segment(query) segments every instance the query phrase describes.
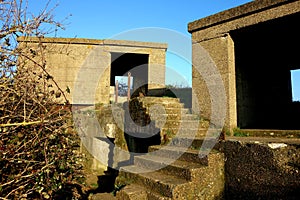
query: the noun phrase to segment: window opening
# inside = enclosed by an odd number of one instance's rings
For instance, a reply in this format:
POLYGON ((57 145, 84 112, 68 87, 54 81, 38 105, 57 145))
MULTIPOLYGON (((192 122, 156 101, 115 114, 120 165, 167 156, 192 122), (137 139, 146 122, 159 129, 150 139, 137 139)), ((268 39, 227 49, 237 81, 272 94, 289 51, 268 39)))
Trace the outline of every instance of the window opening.
POLYGON ((295 102, 300 102, 300 69, 296 69, 298 70, 291 70, 291 75, 292 91, 292 101, 295 102))

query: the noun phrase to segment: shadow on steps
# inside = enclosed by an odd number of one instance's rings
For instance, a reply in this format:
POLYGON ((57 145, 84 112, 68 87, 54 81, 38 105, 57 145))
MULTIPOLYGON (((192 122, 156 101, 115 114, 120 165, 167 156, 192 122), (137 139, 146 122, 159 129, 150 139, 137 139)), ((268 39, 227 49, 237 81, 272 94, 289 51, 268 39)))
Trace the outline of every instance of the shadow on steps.
POLYGON ((115 182, 116 178, 118 175, 119 171, 112 168, 108 168, 107 171, 103 172, 106 174, 98 176, 98 182, 97 180, 98 187, 95 189, 89 191, 88 193, 94 193, 92 194, 101 193, 113 193, 115 190, 115 182))

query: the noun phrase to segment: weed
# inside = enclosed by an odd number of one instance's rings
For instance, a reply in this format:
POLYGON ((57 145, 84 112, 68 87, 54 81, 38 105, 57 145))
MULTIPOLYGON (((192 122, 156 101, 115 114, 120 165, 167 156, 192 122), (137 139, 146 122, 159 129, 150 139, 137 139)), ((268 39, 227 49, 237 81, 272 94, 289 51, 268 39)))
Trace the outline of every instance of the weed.
POLYGON ((116 184, 113 191, 111 193, 115 196, 117 195, 115 194, 127 185, 125 184, 119 184, 121 185, 117 184, 116 184))
POLYGON ((238 127, 237 128, 233 128, 232 132, 233 130, 233 135, 237 137, 248 137, 249 135, 250 134, 243 131, 238 127))

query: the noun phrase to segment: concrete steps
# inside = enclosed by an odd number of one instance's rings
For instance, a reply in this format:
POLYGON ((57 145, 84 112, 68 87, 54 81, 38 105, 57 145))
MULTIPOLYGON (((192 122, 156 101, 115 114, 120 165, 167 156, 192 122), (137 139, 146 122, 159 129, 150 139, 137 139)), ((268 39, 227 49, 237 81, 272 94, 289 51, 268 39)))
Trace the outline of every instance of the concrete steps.
POLYGON ((224 154, 214 149, 211 151, 202 152, 203 156, 199 157, 199 149, 205 141, 209 141, 218 146, 217 140, 213 138, 176 138, 168 146, 160 145, 150 146, 147 154, 134 157, 134 164, 129 166, 122 167, 119 172, 119 176, 128 181, 126 187, 117 193, 117 198, 121 200, 125 199, 132 200, 139 199, 156 200, 177 200, 188 199, 192 200, 197 199, 218 199, 222 197, 224 188, 224 154), (195 146, 188 148, 184 146, 187 142, 191 142, 195 146))
POLYGON ((162 104, 166 106, 164 107, 169 107, 184 108, 184 104, 179 101, 181 100, 177 98, 159 97, 142 97, 137 99, 142 105, 143 103, 144 107, 148 107, 153 105, 162 104))
POLYGON ((216 138, 221 131, 216 129, 207 131, 210 124, 207 121, 199 120, 199 116, 190 113, 178 99, 170 98, 163 98, 148 97, 144 98, 140 98, 136 105, 142 105, 144 111, 149 114, 151 121, 155 123, 155 127, 160 128, 161 141, 161 145, 153 145, 148 148, 148 153, 141 155, 134 155, 133 164, 128 166, 124 166, 120 168, 119 177, 126 185, 122 190, 118 191, 116 197, 120 200, 126 199, 127 200, 174 200, 215 199, 223 197, 224 185, 224 157, 223 153, 219 152, 220 147, 218 138, 216 138), (208 134, 212 138, 205 138, 208 134), (212 151, 211 147, 215 147, 212 151))
POLYGON ((206 155, 204 158, 200 158, 199 155, 199 150, 189 148, 178 146, 166 146, 156 145, 158 146, 153 146, 149 147, 149 153, 150 151, 152 156, 153 155, 160 157, 167 158, 174 160, 178 160, 190 162, 195 162, 203 165, 207 165, 208 163, 208 159, 206 155))
POLYGON ((132 184, 127 186, 119 192, 118 191, 117 197, 118 199, 127 200, 148 200, 148 196, 146 191, 144 187, 143 187, 138 184, 132 184))
POLYGON ((165 103, 165 104, 172 103, 180 103, 180 99, 179 98, 167 97, 150 97, 146 96, 148 97, 138 97, 139 102, 141 102, 145 104, 150 104, 165 103))
POLYGON ((189 183, 186 180, 180 177, 173 175, 166 174, 159 171, 151 171, 146 173, 142 173, 148 170, 139 166, 133 165, 122 168, 122 172, 120 172, 124 177, 132 181, 136 184, 137 184, 141 185, 146 188, 146 191, 150 191, 156 193, 157 193, 170 198, 174 196, 174 189, 175 191, 178 186, 189 183))
POLYGON ((149 192, 145 192, 147 191, 145 187, 141 186, 138 184, 131 184, 127 186, 117 194, 118 199, 127 200, 170 200, 172 199, 164 196, 163 196, 160 194, 153 191, 151 193, 149 192))
POLYGON ((170 146, 190 148, 193 149, 198 150, 202 149, 203 150, 208 149, 206 148, 211 147, 210 149, 216 150, 218 151, 222 151, 222 142, 219 141, 218 138, 214 137, 210 137, 206 136, 208 137, 176 137, 172 138, 172 139, 169 144, 170 146))
POLYGON ((201 163, 198 163, 180 160, 174 160, 174 159, 151 155, 145 155, 143 156, 139 156, 134 159, 135 166, 136 165, 140 167, 144 167, 150 170, 160 171, 161 172, 165 174, 173 175, 175 174, 184 179, 188 181, 194 180, 196 176, 197 176, 199 171, 203 170, 204 166, 208 164, 208 160, 207 157, 202 158, 201 163))
POLYGON ((139 98, 134 101, 135 105, 141 106, 141 110, 145 110, 146 113, 150 116, 151 122, 154 122, 155 126, 160 129, 161 143, 166 145, 170 140, 171 138, 178 135, 181 137, 190 136, 203 137, 207 134, 207 130, 209 126, 208 122, 204 120, 200 120, 199 116, 195 114, 190 114, 189 109, 185 108, 178 98, 166 98, 148 97, 139 98))
POLYGON ((209 130, 205 128, 195 128, 186 126, 186 127, 173 128, 171 127, 169 128, 165 127, 161 129, 161 135, 167 135, 172 137, 172 138, 176 137, 181 138, 191 138, 195 137, 199 138, 207 136, 214 137, 218 137, 220 133, 220 131, 218 130, 209 130))
POLYGON ((167 113, 163 113, 159 114, 156 114, 154 118, 153 115, 150 114, 150 115, 152 118, 152 120, 159 120, 157 121, 162 120, 198 120, 199 117, 197 115, 193 114, 185 114, 183 115, 179 113, 165 114, 167 113))
POLYGON ((155 123, 156 127, 172 128, 176 127, 191 128, 197 128, 201 125, 198 120, 156 120, 155 123))
MULTIPOLYGON (((216 196, 220 196, 223 189, 224 174, 223 172, 224 168, 223 164, 224 156, 221 152, 212 152, 201 158, 199 158, 198 151, 189 149, 184 152, 184 148, 180 149, 173 147, 167 147, 169 148, 155 146, 157 147, 151 147, 156 153, 151 152, 151 153, 141 156, 136 156, 134 159, 134 165, 123 167, 120 170, 119 176, 123 177, 130 182, 129 186, 130 192, 135 191, 136 196, 128 199, 170 199, 174 200, 185 199, 204 199, 211 195, 216 196), (206 191, 208 188, 207 184, 213 185, 210 191, 206 191), (145 190, 147 193, 147 198, 145 198, 145 190), (160 148, 166 148, 163 150, 160 148)), ((128 191, 126 190, 122 190, 117 193, 117 198, 122 199, 128 191)))
MULTIPOLYGON (((189 114, 190 112, 190 110, 186 108, 182 107, 183 106, 182 104, 175 106, 177 107, 172 106, 175 104, 157 104, 153 105, 142 105, 145 106, 147 112, 149 113, 154 112, 152 113, 169 114, 182 114, 180 115, 189 114)), ((179 104, 178 102, 177 104, 179 104)))

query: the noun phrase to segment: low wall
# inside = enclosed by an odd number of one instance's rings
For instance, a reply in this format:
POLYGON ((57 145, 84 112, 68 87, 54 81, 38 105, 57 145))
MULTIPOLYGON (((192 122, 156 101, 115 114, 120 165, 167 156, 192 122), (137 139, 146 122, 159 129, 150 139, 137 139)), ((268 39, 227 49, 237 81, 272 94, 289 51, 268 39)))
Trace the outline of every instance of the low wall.
POLYGON ((123 131, 123 110, 117 105, 101 105, 96 107, 92 106, 75 106, 73 109, 73 117, 75 126, 78 133, 81 139, 82 144, 87 151, 93 156, 94 160, 93 159, 94 164, 92 168, 95 169, 99 166, 103 166, 118 167, 119 162, 130 160, 129 155, 127 152, 127 147, 124 136, 123 131))

